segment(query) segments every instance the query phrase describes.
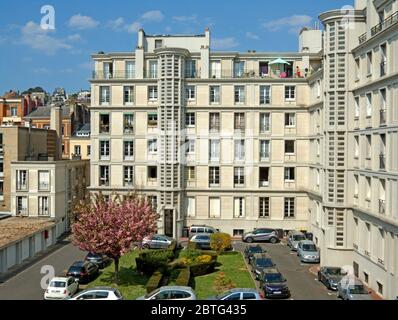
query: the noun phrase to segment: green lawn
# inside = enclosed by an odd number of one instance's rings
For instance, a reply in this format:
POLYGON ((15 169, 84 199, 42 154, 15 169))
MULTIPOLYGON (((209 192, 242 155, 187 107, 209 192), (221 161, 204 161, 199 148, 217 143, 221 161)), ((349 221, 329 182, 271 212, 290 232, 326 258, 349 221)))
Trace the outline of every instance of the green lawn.
POLYGON ((99 277, 88 285, 88 287, 101 286, 108 286, 117 287, 123 296, 127 300, 134 300, 138 297, 146 294, 146 290, 145 286, 148 280, 148 277, 142 275, 135 270, 136 266, 135 259, 139 254, 135 251, 134 251, 127 254, 122 257, 119 263, 119 285, 117 286, 113 283, 114 275, 114 263, 113 263, 101 271, 101 273, 99 277))
POLYGON ((222 265, 216 266, 216 271, 210 274, 194 278, 194 289, 197 295, 198 299, 205 299, 213 295, 216 295, 217 293, 214 287, 214 279, 220 272, 224 272, 226 277, 230 278, 233 282, 237 288, 255 288, 255 284, 250 274, 247 269, 243 258, 240 253, 238 254, 232 254, 222 255, 218 257, 217 262, 222 265))

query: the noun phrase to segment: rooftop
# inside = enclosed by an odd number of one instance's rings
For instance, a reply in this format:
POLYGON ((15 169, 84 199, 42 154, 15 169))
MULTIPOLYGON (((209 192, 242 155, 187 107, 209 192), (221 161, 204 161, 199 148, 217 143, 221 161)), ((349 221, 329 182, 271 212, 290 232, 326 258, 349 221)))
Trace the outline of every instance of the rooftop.
POLYGON ((0 220, 0 248, 6 245, 25 238, 29 236, 50 226, 54 226, 54 222, 50 219, 40 218, 33 218, 23 217, 25 218, 17 217, 13 217, 0 220))
MULTIPOLYGON (((40 106, 35 110, 23 118, 26 118, 24 119, 39 118, 50 118, 52 105, 47 105, 45 106, 40 106)), ((68 105, 63 105, 61 109, 62 109, 62 118, 69 118, 70 114, 70 106, 68 105)))

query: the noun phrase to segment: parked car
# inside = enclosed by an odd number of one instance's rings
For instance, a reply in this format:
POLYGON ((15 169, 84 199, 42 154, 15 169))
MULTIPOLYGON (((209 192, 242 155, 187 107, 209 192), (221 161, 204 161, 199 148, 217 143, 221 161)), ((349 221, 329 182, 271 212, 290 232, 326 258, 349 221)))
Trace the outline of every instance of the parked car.
POLYGON ((252 272, 254 273, 256 280, 259 280, 260 276, 264 269, 271 268, 275 267, 275 265, 270 257, 266 255, 258 257, 253 257, 252 262, 252 272))
POLYGON ((337 292, 338 284, 347 273, 341 268, 339 267, 331 267, 325 266, 320 268, 318 272, 318 280, 324 284, 329 290, 333 290, 337 292))
POLYGON ((277 231, 275 229, 265 228, 261 228, 248 232, 243 235, 242 240, 245 242, 251 243, 257 241, 268 241, 274 244, 278 242, 279 240, 277 231))
POLYGON ((320 254, 314 242, 309 240, 303 240, 299 242, 297 250, 297 254, 299 257, 301 262, 315 263, 319 263, 320 261, 320 254))
POLYGON ((151 236, 149 236, 144 238, 142 242, 142 247, 144 248, 157 249, 163 249, 168 248, 171 244, 176 242, 176 240, 172 238, 165 235, 161 235, 155 234, 151 236))
POLYGON ((64 299, 71 296, 77 292, 79 287, 78 281, 72 277, 53 277, 50 281, 48 286, 44 294, 44 299, 49 300, 60 299, 64 299))
POLYGON ((218 232, 218 230, 210 226, 204 225, 191 225, 189 229, 189 237, 196 234, 203 233, 210 234, 218 232))
POLYGON ((369 290, 365 286, 362 281, 352 276, 346 276, 339 282, 337 292, 337 297, 346 300, 373 300, 369 290))
POLYGON ((73 265, 68 269, 67 274, 67 276, 70 276, 76 278, 74 279, 78 279, 79 283, 87 283, 94 279, 99 273, 99 269, 97 265, 91 262, 85 261, 77 261, 73 263, 73 265))
POLYGON ((249 288, 250 289, 242 288, 235 288, 227 291, 218 295, 209 298, 206 300, 262 300, 262 298, 260 294, 257 290, 249 288))
POLYGON ((189 239, 189 243, 194 243, 196 244, 196 248, 205 250, 207 249, 211 249, 210 242, 211 244, 210 236, 212 235, 210 234, 199 233, 194 235, 189 239))
POLYGON ((297 251, 297 247, 299 242, 306 239, 305 235, 302 232, 298 231, 289 231, 287 239, 287 245, 290 247, 292 251, 297 251))
POLYGON ((92 287, 94 288, 87 289, 79 293, 69 300, 121 300, 124 298, 121 294, 118 289, 110 287, 92 287))
POLYGON ((111 260, 111 258, 110 258, 104 254, 98 254, 90 252, 89 252, 86 257, 85 260, 93 263, 97 265, 101 269, 105 268, 106 266, 110 264, 111 260))
POLYGON ((196 300, 196 295, 191 287, 183 286, 163 286, 149 293, 144 296, 137 298, 137 300, 196 300))
POLYGON ((305 232, 304 234, 307 240, 313 240, 313 233, 309 232, 305 232))
POLYGON ((256 253, 264 253, 267 251, 259 245, 247 245, 244 251, 244 255, 245 257, 248 261, 250 264, 251 257, 256 253))
POLYGON ((279 271, 275 268, 270 268, 262 271, 260 278, 260 287, 263 289, 265 298, 290 298, 290 291, 287 285, 287 281, 279 271))

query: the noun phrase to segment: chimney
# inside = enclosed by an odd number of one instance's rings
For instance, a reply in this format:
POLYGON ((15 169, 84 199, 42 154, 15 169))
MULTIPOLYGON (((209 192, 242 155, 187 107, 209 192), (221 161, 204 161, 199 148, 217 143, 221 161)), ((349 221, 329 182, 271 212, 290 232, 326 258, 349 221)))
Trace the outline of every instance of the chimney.
POLYGON ((56 131, 56 145, 55 160, 59 160, 62 159, 62 108, 58 105, 53 105, 55 106, 51 106, 50 121, 50 129, 56 131))

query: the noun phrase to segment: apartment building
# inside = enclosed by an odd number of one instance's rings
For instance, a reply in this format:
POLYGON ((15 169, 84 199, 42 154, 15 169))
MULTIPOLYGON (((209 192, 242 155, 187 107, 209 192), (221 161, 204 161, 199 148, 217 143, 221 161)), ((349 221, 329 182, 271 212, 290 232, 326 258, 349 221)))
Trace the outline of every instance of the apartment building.
POLYGON ((20 126, 23 125, 23 117, 35 109, 39 103, 36 99, 32 99, 30 95, 21 95, 17 92, 11 90, 5 93, 0 99, 0 124, 4 126, 6 125, 11 126, 16 125, 20 126))
POLYGON ((81 126, 76 130, 74 134, 70 139, 70 157, 71 159, 79 157, 84 160, 89 160, 91 154, 90 123, 81 126))
POLYGON ((310 112, 311 136, 320 141, 315 143, 316 147, 310 150, 310 200, 310 219, 312 228, 321 251, 322 265, 352 266, 353 272, 381 296, 390 299, 398 297, 398 214, 396 209, 398 204, 398 126, 398 0, 361 0, 355 2, 354 10, 336 10, 321 14, 320 19, 324 25, 323 70, 309 78, 310 93, 310 112))

